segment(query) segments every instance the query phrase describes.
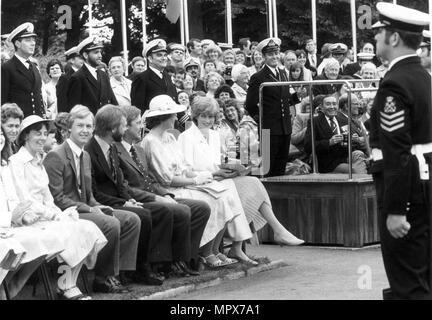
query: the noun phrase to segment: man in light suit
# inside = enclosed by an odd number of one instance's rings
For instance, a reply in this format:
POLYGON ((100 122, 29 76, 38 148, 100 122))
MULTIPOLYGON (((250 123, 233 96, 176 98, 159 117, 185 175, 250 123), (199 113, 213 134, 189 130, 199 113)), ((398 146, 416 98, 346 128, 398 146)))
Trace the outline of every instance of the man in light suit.
POLYGON ((8 42, 12 43, 15 49, 15 55, 1 66, 1 104, 8 103, 16 103, 22 110, 25 117, 32 115, 38 115, 44 118, 46 113, 42 98, 42 82, 40 74, 36 64, 31 60, 31 56, 35 53, 36 37, 33 24, 29 23, 24 23, 11 32, 7 40, 8 42))
POLYGON ((133 212, 121 210, 114 210, 110 207, 101 205, 93 198, 91 175, 91 161, 87 152, 83 150, 85 143, 90 139, 93 129, 94 116, 86 106, 77 105, 71 110, 69 124, 70 138, 48 154, 43 162, 49 177, 49 186, 56 205, 63 210, 72 206, 76 206, 81 218, 92 221, 99 227, 109 241, 99 254, 95 270, 96 277, 92 287, 95 292, 114 293, 121 293, 128 292, 115 276, 119 276, 119 270, 135 270, 136 266, 137 249, 141 223, 137 215, 133 212))
MULTIPOLYGON (((291 123, 290 107, 299 102, 297 95, 291 95, 288 85, 283 87, 266 87, 263 91, 263 103, 262 128, 270 130, 270 156, 269 154, 270 166, 268 176, 277 176, 284 175, 289 152, 291 133, 292 132, 291 123)), ((259 123, 259 111, 258 107, 259 99, 259 87, 264 82, 279 82, 288 81, 288 76, 284 70, 278 68, 278 63, 280 59, 280 48, 281 40, 277 38, 269 38, 260 42, 256 49, 262 52, 265 64, 262 69, 251 77, 246 99, 246 109, 253 118, 259 123)))
POLYGON ((167 52, 167 46, 165 41, 161 39, 156 39, 149 42, 146 46, 142 55, 148 59, 148 69, 142 73, 138 75, 132 83, 131 92, 131 98, 132 104, 140 109, 142 113, 148 109, 150 100, 157 95, 166 94, 172 97, 177 102, 177 91, 169 75, 164 71, 168 63, 167 52))
POLYGON ((69 109, 78 104, 86 106, 96 115, 97 110, 106 104, 118 104, 115 96, 112 90, 108 76, 105 72, 96 68, 102 63, 102 51, 103 45, 97 42, 96 37, 88 37, 79 44, 77 48, 78 53, 82 55, 84 59, 84 65, 70 77, 67 93, 67 100, 69 109))
POLYGON ((174 195, 158 183, 150 176, 144 154, 144 149, 138 143, 141 139, 141 131, 142 127, 140 110, 133 106, 127 106, 122 108, 126 115, 127 121, 127 129, 124 134, 122 142, 116 143, 120 161, 120 166, 131 190, 132 194, 141 192, 143 190, 150 192, 155 193, 162 203, 172 209, 174 217, 173 252, 177 251, 177 263, 173 263, 176 268, 192 275, 197 274, 193 269, 197 269, 198 251, 201 238, 210 214, 210 208, 206 202, 189 199, 174 199, 174 195), (190 223, 183 234, 180 233, 181 229, 177 228, 176 225, 181 225, 182 216, 186 216, 190 223), (186 251, 180 256, 181 250, 186 251), (180 261, 183 259, 187 259, 187 261, 180 261), (193 267, 191 271, 189 265, 193 267))

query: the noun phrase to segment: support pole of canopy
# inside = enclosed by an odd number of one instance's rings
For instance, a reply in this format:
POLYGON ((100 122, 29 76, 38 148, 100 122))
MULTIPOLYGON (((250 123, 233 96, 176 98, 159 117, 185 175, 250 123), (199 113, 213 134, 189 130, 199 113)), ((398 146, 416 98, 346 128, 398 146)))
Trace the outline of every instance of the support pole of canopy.
POLYGON ((311 0, 311 10, 312 28, 312 37, 316 45, 318 46, 317 39, 317 25, 316 6, 316 0, 311 0))
POLYGON ((276 0, 272 0, 273 20, 273 37, 278 37, 278 27, 277 10, 277 5, 276 0))
POLYGON ((273 14, 272 14, 273 12, 271 2, 272 4, 272 0, 267 0, 267 8, 268 26, 268 33, 269 37, 273 37, 273 14))
POLYGON ((357 30, 356 13, 356 9, 355 0, 350 0, 351 21, 352 27, 352 35, 353 47, 352 45, 354 56, 354 62, 357 62, 357 30))
MULTIPOLYGON (((125 62, 126 65, 128 65, 128 57, 127 36, 127 23, 126 4, 126 0, 121 0, 121 22, 122 36, 123 54, 123 58, 125 62)), ((127 77, 128 74, 128 68, 125 68, 125 73, 127 77)))
POLYGON ((232 5, 231 0, 226 0, 226 41, 229 45, 233 45, 233 40, 232 21, 232 5))
POLYGON ((183 4, 184 9, 184 13, 185 37, 185 43, 186 45, 188 41, 189 42, 190 37, 189 32, 189 26, 188 9, 188 0, 183 0, 184 2, 184 6, 183 4))
POLYGON ((184 47, 185 45, 185 32, 184 15, 184 1, 182 0, 177 0, 180 1, 180 23, 181 43, 184 47))
POLYGON ((147 43, 147 36, 146 19, 146 0, 142 0, 141 2, 142 6, 142 37, 143 47, 145 47, 147 43))

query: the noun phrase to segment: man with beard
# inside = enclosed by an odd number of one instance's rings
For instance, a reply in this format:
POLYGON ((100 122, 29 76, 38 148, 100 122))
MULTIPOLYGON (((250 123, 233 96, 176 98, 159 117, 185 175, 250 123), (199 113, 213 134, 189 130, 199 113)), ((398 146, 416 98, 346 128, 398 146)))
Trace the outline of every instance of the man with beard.
POLYGON ((123 210, 114 210, 110 207, 102 205, 95 200, 92 190, 91 163, 90 157, 84 149, 84 145, 89 141, 93 132, 94 116, 86 106, 77 105, 71 111, 68 126, 70 137, 57 148, 47 154, 43 162, 49 177, 49 187, 54 199, 55 204, 63 210, 76 205, 79 214, 79 218, 92 221, 99 227, 109 242, 99 254, 95 268, 95 279, 93 285, 93 292, 116 293, 124 293, 129 291, 118 281, 119 270, 135 270, 136 264, 137 250, 141 224, 139 218, 135 213, 123 210))
POLYGON ((127 127, 121 143, 117 142, 116 145, 119 152, 120 166, 127 181, 133 196, 138 199, 140 193, 144 190, 155 194, 158 201, 162 203, 173 211, 174 216, 173 249, 173 263, 174 269, 179 269, 195 276, 196 272, 190 271, 188 266, 190 261, 193 269, 197 269, 198 255, 199 244, 205 227, 210 214, 210 208, 205 202, 191 199, 174 199, 174 195, 158 183, 150 176, 142 147, 138 144, 141 140, 141 136, 142 122, 140 110, 133 106, 124 106, 123 110, 127 118, 127 127), (136 197, 133 194, 138 193, 136 197))
POLYGON ((191 57, 184 61, 183 67, 186 72, 187 73, 191 76, 194 82, 193 91, 201 91, 205 92, 205 86, 203 80, 199 79, 198 76, 200 73, 200 67, 199 62, 200 61, 195 58, 191 57))
MULTIPOLYGON (((277 176, 284 175, 289 152, 291 134, 292 130, 291 123, 290 106, 299 102, 296 96, 291 95, 287 85, 282 87, 267 87, 263 89, 262 128, 270 131, 270 154, 269 156, 270 164, 268 176, 277 176)), ((288 76, 285 70, 279 69, 278 65, 280 58, 280 48, 281 40, 278 38, 268 38, 259 43, 256 50, 261 51, 264 59, 264 65, 261 70, 253 75, 250 80, 250 85, 247 91, 246 104, 246 109, 253 118, 259 123, 259 111, 258 107, 259 101, 259 87, 264 82, 279 82, 288 81, 288 76)))
POLYGON ((77 48, 78 53, 84 57, 84 64, 82 68, 71 76, 67 94, 67 98, 68 108, 70 109, 79 104, 86 106, 95 114, 99 108, 106 104, 112 104, 116 105, 117 101, 111 87, 109 79, 107 74, 96 68, 102 63, 102 51, 103 45, 97 42, 97 37, 88 37, 79 44, 77 48))
POLYGON ((131 100, 132 104, 140 109, 142 113, 148 109, 149 103, 152 98, 158 95, 165 94, 171 96, 177 102, 177 91, 169 75, 165 71, 168 62, 166 41, 160 39, 156 39, 149 42, 145 47, 142 55, 148 59, 148 69, 139 75, 137 77, 132 83, 131 92, 131 100))
POLYGON ((68 107, 67 96, 67 92, 69 85, 70 77, 82 67, 84 63, 82 56, 77 51, 78 48, 75 46, 66 51, 65 54, 67 60, 67 64, 65 67, 65 73, 61 75, 56 86, 56 91, 58 112, 67 112, 71 109, 68 107))
POLYGON ((24 23, 13 30, 7 39, 8 42, 12 43, 15 49, 15 55, 1 66, 1 104, 8 102, 17 104, 22 110, 25 117, 32 115, 38 115, 44 117, 46 113, 42 98, 42 82, 40 74, 36 64, 30 60, 31 56, 35 53, 36 41, 36 35, 34 32, 34 27, 32 23, 24 23))
POLYGON ((390 287, 384 291, 384 299, 395 299, 432 300, 431 257, 431 206, 430 185, 432 142, 431 75, 422 67, 420 59, 416 53, 421 41, 422 31, 430 22, 430 16, 420 11, 389 3, 378 2, 379 21, 371 27, 375 29, 376 51, 378 56, 390 62, 388 70, 378 88, 371 112, 370 145, 372 149, 372 165, 370 170, 374 179, 376 190, 381 248, 385 269, 390 287))
POLYGON ((424 40, 420 45, 421 53, 420 52, 421 63, 424 68, 431 74, 431 31, 427 30, 423 30, 423 34, 424 40))
MULTIPOLYGON (((172 210, 165 205, 161 199, 154 194, 143 190, 131 190, 124 178, 124 174, 120 167, 119 153, 115 142, 121 142, 128 122, 120 106, 106 105, 97 112, 95 119, 95 134, 86 145, 85 149, 89 154, 92 161, 92 175, 94 198, 100 203, 116 209, 135 212, 141 220, 141 228, 137 260, 137 271, 129 276, 135 281, 148 284, 159 285, 163 283, 164 278, 152 272, 150 268, 150 263, 157 264, 163 262, 171 262, 173 258, 173 236, 174 214, 172 210)), ((181 248, 185 244, 179 243, 176 247, 181 248)), ((184 217, 183 225, 189 223, 184 217)))

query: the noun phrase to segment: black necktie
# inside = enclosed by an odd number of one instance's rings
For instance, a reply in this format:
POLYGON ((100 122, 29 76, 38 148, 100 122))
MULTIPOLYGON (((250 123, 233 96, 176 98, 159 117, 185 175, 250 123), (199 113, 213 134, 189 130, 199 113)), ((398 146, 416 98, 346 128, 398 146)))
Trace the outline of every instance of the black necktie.
POLYGON ((278 80, 278 81, 282 80, 280 78, 280 76, 279 72, 276 67, 276 77, 278 80))
POLYGON ((155 193, 152 184, 152 180, 147 171, 145 167, 139 158, 136 149, 132 145, 130 149, 133 161, 135 162, 144 178, 144 184, 145 184, 144 188, 145 190, 150 192, 155 193))
POLYGON ((116 184, 117 182, 117 173, 115 164, 114 155, 115 149, 114 151, 114 146, 111 145, 109 149, 109 163, 111 171, 111 174, 113 179, 116 184))
POLYGON ((84 159, 83 161, 83 152, 82 152, 79 159, 80 163, 80 187, 81 193, 80 197, 82 202, 85 203, 87 203, 86 187, 85 180, 84 159))
POLYGON ((337 125, 335 121, 335 118, 334 117, 330 119, 331 126, 332 132, 334 135, 337 134, 337 125))

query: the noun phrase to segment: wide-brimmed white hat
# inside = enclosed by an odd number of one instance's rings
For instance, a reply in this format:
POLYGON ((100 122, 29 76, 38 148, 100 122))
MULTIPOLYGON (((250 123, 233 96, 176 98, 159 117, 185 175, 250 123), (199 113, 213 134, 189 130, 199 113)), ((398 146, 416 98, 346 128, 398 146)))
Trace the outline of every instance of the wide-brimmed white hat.
POLYGON ((149 104, 149 109, 144 112, 143 118, 148 118, 158 116, 160 115, 173 114, 185 111, 187 106, 180 105, 176 103, 170 96, 166 95, 158 95, 151 100, 149 104))
POLYGON ((19 141, 21 135, 24 130, 34 124, 43 122, 47 124, 48 127, 51 122, 51 120, 41 118, 40 116, 36 115, 30 115, 23 119, 22 123, 21 124, 19 133, 17 137, 17 141, 19 141))

